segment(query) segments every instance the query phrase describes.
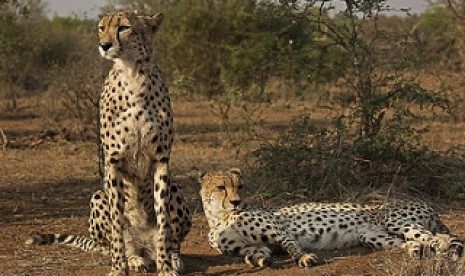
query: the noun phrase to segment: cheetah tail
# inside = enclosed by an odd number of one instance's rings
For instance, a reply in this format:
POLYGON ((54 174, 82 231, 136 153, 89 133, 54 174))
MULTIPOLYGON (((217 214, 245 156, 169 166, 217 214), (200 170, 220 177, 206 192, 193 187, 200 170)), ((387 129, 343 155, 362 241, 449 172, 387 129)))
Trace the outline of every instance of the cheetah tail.
POLYGON ((60 244, 68 246, 90 252, 99 252, 105 255, 108 255, 108 249, 105 247, 97 243, 89 237, 72 235, 64 234, 37 234, 30 238, 25 241, 25 245, 58 245, 60 244))

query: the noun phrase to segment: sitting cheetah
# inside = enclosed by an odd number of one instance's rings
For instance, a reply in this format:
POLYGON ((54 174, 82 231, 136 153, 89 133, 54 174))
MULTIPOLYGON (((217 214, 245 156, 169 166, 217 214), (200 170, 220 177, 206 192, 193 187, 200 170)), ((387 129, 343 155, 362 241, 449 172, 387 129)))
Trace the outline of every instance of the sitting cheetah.
POLYGON ((360 245, 377 249, 404 248, 410 256, 419 258, 436 255, 446 256, 455 261, 462 257, 464 245, 460 239, 449 234, 448 230, 435 213, 431 206, 421 201, 397 201, 381 205, 365 205, 346 203, 306 203, 283 207, 266 209, 254 209, 241 207, 240 191, 244 186, 239 169, 232 169, 228 171, 203 174, 199 179, 201 188, 200 193, 205 213, 210 229, 208 237, 211 246, 224 254, 237 254, 243 256, 246 264, 262 267, 269 264, 272 252, 270 246, 279 246, 286 250, 300 267, 309 267, 318 263, 317 256, 308 252, 308 250, 328 250, 351 247, 360 245))
POLYGON ((173 115, 171 110, 169 93, 153 55, 153 38, 164 18, 162 12, 152 16, 141 15, 136 11, 112 11, 99 19, 99 50, 102 57, 112 61, 113 65, 105 82, 100 100, 100 134, 104 156, 105 173, 104 186, 108 202, 110 241, 110 251, 112 267, 110 275, 128 275, 128 255, 137 266, 146 262, 139 249, 132 245, 139 233, 145 233, 146 229, 157 229, 157 234, 151 237, 156 253, 156 268, 160 275, 177 275, 180 263, 173 267, 171 260, 172 252, 179 252, 179 241, 175 239, 183 214, 170 215, 170 200, 171 184, 169 166, 171 147, 173 140, 173 115), (124 235, 125 232, 130 232, 132 239, 124 235))
MULTIPOLYGON (((90 208, 89 229, 90 237, 65 234, 38 234, 26 240, 25 244, 29 245, 33 244, 38 245, 42 245, 61 244, 91 252, 101 253, 105 255, 109 255, 109 247, 111 239, 111 225, 108 195, 102 190, 97 190, 93 195, 90 204, 90 208)), ((126 228, 124 234, 124 240, 126 243, 126 252, 130 269, 139 272, 146 272, 153 271, 155 267, 154 263, 156 251, 153 242, 153 236, 157 236, 157 231, 154 222, 144 228, 126 228)), ((176 227, 174 232, 176 236, 172 238, 180 243, 184 240, 192 225, 190 211, 181 192, 181 187, 173 183, 171 190, 170 214, 176 227)), ((180 255, 179 249, 174 251, 171 257, 173 267, 178 267, 181 271, 183 264, 180 255)), ((130 196, 126 198, 126 202, 132 202, 130 196)))
MULTIPOLYGON (((156 267, 160 275, 178 274, 179 267, 171 267, 171 253, 179 250, 179 241, 171 239, 176 237, 176 233, 178 216, 170 217, 169 203, 170 199, 170 181, 169 163, 173 134, 173 117, 168 90, 153 56, 153 39, 164 18, 162 12, 152 16, 139 15, 138 11, 115 11, 100 18, 99 25, 99 49, 101 56, 113 62, 113 66, 105 82, 100 101, 100 135, 104 154, 105 174, 105 190, 108 197, 111 229, 110 249, 113 275, 127 275, 128 267, 124 231, 143 233, 145 229, 155 227, 158 233, 152 237, 156 251, 156 267)), ((138 262, 143 263, 143 258, 138 256, 138 262)), ((127 251, 133 251, 128 246, 127 251)))

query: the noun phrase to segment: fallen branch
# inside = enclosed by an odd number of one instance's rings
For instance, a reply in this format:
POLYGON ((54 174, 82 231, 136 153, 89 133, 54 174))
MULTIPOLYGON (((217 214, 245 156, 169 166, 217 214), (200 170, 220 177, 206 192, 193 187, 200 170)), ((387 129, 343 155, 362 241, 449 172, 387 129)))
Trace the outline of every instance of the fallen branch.
POLYGON ((7 150, 5 149, 10 146, 10 141, 8 137, 5 133, 3 129, 1 127, 0 129, 0 135, 3 146, 3 150, 7 150))

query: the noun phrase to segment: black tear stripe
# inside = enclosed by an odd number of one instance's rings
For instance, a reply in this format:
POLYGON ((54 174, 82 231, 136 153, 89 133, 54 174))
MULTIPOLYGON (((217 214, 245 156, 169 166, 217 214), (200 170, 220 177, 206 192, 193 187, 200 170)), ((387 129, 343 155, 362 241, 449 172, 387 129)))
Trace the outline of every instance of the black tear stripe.
POLYGON ((118 16, 117 19, 116 35, 117 43, 118 41, 118 45, 120 52, 122 49, 122 44, 120 40, 119 25, 120 27, 121 21, 121 16, 118 16))

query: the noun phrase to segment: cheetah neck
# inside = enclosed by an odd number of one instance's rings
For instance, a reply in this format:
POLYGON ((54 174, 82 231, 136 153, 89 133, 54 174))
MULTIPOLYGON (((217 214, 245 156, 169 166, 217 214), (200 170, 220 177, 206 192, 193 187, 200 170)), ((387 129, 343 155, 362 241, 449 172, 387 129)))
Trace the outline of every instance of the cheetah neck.
MULTIPOLYGON (((126 103, 135 103, 136 105, 143 104, 142 108, 146 109, 148 103, 147 100, 160 102, 169 100, 169 92, 165 85, 161 72, 153 59, 149 57, 147 57, 134 61, 129 61, 122 59, 116 59, 108 77, 107 82, 113 82, 113 87, 116 88, 118 94, 124 97, 126 103)), ((111 91, 107 91, 106 94, 111 94, 111 91)), ((164 104, 169 106, 169 102, 164 104)))
POLYGON ((123 72, 125 76, 131 78, 136 79, 140 79, 144 77, 148 77, 151 75, 161 74, 160 73, 157 66, 153 66, 156 64, 154 59, 150 57, 145 57, 134 60, 120 59, 115 59, 112 70, 119 72, 123 72))
POLYGON ((207 221, 211 230, 221 228, 224 223, 228 221, 228 217, 230 217, 233 212, 232 211, 222 210, 217 210, 208 205, 204 204, 204 210, 207 221))

